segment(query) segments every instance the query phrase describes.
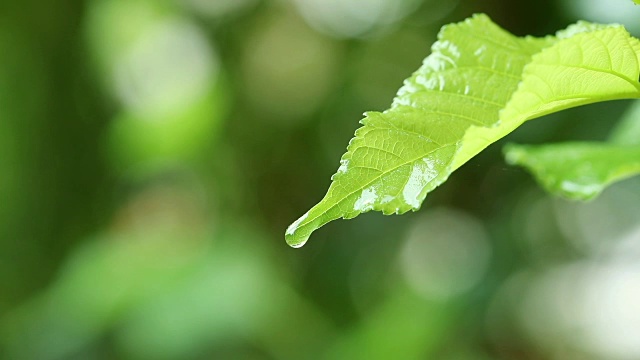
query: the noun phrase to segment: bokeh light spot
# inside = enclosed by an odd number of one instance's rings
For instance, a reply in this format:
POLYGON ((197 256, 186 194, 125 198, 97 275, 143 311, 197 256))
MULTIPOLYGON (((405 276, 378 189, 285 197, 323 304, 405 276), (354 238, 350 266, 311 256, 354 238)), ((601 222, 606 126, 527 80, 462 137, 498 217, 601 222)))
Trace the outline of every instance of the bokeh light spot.
POLYGON ((403 272, 408 283, 417 291, 428 298, 444 299, 459 295, 471 289, 481 281, 487 269, 491 253, 491 249, 486 231, 481 223, 469 214, 448 209, 430 210, 412 226, 409 233, 408 237, 401 254, 401 263, 403 272))

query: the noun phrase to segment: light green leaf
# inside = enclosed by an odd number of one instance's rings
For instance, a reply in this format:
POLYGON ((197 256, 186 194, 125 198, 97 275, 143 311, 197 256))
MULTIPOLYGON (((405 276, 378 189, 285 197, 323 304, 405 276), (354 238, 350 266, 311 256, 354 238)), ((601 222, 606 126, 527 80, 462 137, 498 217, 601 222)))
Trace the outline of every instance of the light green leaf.
POLYGON ((508 163, 523 166, 533 173, 537 180, 548 192, 566 197, 570 199, 585 200, 593 199, 603 191, 605 187, 615 182, 640 173, 640 146, 611 145, 613 144, 581 142, 583 143, 567 143, 535 146, 509 145, 505 147, 505 155, 508 163))
POLYGON ((518 145, 508 145, 504 150, 507 162, 514 165, 520 165, 528 169, 548 192, 571 199, 588 200, 595 198, 609 185, 624 178, 640 173, 640 101, 635 101, 617 124, 609 136, 608 143, 565 143, 559 144, 522 146, 518 145))
POLYGON ((350 143, 326 195, 320 202, 288 228, 285 236, 289 245, 296 247, 302 246, 313 231, 330 221, 340 218, 350 218, 371 210, 400 214, 419 208, 427 193, 445 181, 452 172, 489 145, 507 134, 527 120, 570 107, 603 100, 640 97, 639 68, 640 43, 619 26, 597 25, 581 22, 559 33, 556 37, 536 38, 518 38, 499 28, 486 15, 477 15, 461 23, 445 26, 421 68, 408 78, 387 111, 368 113, 350 143))

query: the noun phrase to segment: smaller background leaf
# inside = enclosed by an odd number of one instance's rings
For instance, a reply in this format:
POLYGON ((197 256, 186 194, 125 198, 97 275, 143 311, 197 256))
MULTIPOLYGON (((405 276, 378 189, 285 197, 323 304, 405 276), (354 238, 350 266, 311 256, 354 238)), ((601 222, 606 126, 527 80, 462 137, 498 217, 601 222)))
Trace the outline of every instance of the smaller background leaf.
POLYGON ((522 166, 528 169, 548 192, 571 199, 584 200, 590 200, 596 197, 609 185, 615 182, 634 175, 640 173, 640 146, 612 145, 604 143, 586 142, 577 142, 537 146, 509 145, 505 147, 506 160, 509 164, 522 166))

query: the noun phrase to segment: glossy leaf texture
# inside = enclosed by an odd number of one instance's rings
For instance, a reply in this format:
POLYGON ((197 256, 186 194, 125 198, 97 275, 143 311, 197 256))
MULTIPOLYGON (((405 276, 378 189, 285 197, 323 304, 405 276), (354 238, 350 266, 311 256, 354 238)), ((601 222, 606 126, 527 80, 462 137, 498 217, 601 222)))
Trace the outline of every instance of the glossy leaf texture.
POLYGON ((367 112, 349 145, 325 197, 287 229, 285 236, 288 244, 294 247, 302 246, 313 231, 330 221, 340 218, 348 219, 370 210, 399 214, 419 209, 427 193, 445 181, 452 172, 489 145, 506 135, 527 120, 570 107, 604 100, 640 97, 639 68, 640 41, 632 37, 620 26, 607 26, 580 22, 558 33, 555 37, 535 38, 531 37, 519 38, 498 27, 486 15, 476 15, 460 23, 444 26, 424 63, 402 86, 389 109, 383 112, 367 112))

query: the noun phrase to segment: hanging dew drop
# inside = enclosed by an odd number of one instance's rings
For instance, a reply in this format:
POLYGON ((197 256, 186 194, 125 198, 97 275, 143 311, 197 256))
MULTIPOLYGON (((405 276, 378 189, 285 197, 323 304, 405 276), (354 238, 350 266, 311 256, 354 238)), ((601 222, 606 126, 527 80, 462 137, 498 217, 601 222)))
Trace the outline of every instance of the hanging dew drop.
POLYGON ((308 212, 307 212, 297 220, 288 227, 285 233, 285 237, 287 244, 294 248, 299 248, 303 246, 307 241, 309 237, 309 233, 305 236, 300 236, 299 227, 303 221, 309 216, 308 212))
POLYGON ((307 237, 301 241, 297 240, 298 241, 294 242, 287 241, 288 245, 293 248, 300 248, 305 245, 309 237, 307 237))

